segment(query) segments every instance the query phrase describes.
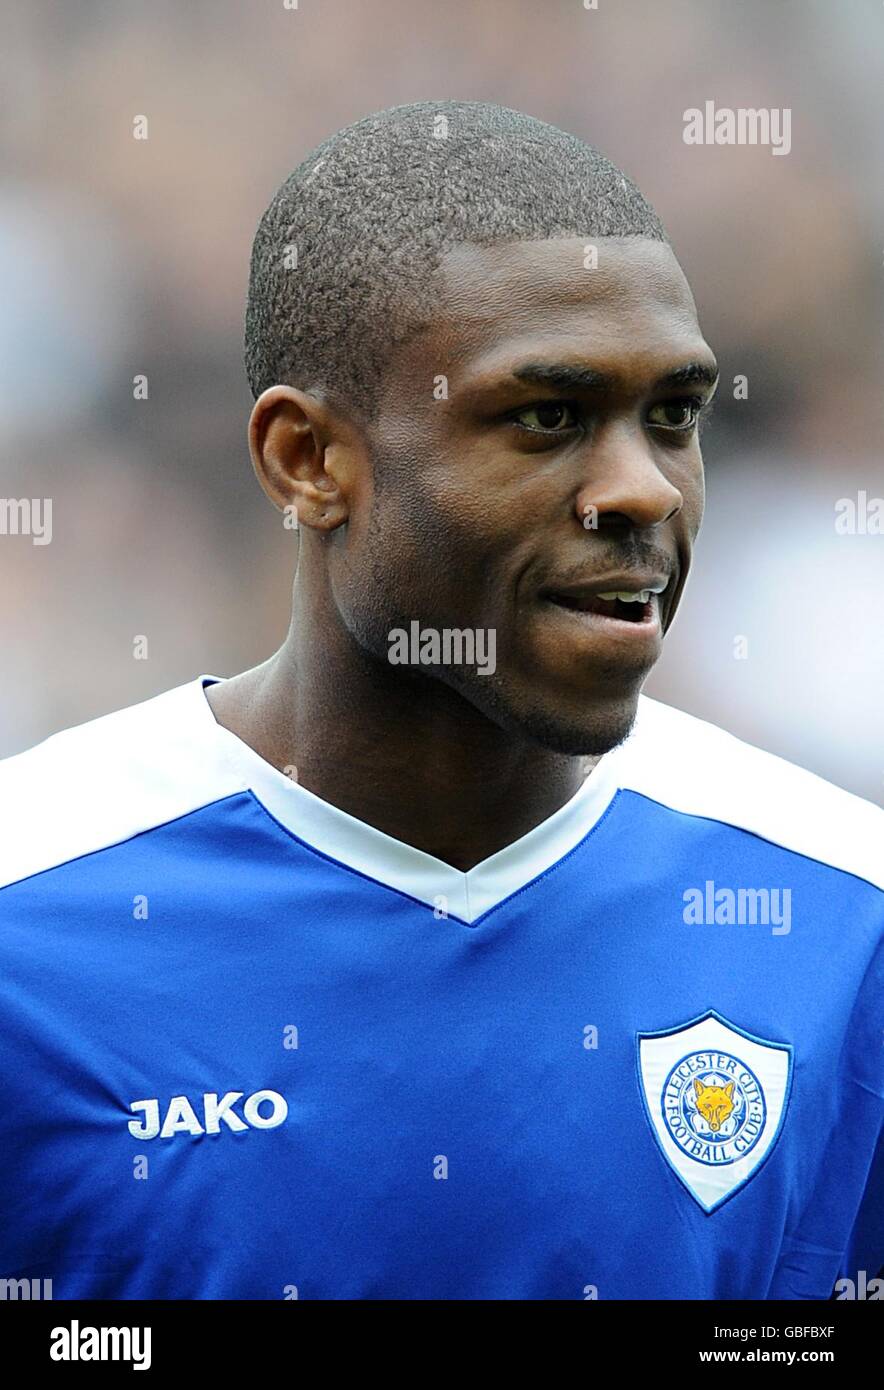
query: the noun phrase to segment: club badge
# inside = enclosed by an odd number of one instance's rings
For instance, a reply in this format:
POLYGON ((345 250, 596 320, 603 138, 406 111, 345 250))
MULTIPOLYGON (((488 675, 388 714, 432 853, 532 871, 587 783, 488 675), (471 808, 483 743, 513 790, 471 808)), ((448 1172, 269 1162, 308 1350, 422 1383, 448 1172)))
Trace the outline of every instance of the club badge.
POLYGON ((737 1192, 756 1173, 774 1147, 786 1113, 792 1073, 792 1047, 760 1039, 731 1024, 712 1010, 702 1017, 670 1031, 637 1034, 639 1080, 649 1122, 664 1156, 698 1204, 709 1214, 737 1192))

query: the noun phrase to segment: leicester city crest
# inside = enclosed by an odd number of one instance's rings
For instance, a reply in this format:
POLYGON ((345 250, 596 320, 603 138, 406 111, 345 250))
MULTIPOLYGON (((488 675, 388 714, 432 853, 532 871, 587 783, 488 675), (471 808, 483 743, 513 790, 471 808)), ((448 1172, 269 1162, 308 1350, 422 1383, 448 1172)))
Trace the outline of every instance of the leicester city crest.
POLYGON ((637 1034, 639 1080, 648 1118, 663 1155, 700 1206, 710 1213, 733 1195, 755 1174, 773 1148, 785 1118, 792 1073, 792 1046, 766 1041, 737 1028, 712 1010, 702 1017, 669 1031, 637 1034))

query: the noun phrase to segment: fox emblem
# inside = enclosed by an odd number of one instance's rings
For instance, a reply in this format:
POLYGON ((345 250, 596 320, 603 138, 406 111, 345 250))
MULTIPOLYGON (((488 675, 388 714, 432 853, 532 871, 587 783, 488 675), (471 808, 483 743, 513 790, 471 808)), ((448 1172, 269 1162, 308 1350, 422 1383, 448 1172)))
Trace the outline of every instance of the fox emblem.
POLYGON ((711 1084, 706 1085, 695 1077, 694 1086, 697 1107, 702 1117, 708 1124, 713 1133, 717 1133, 732 1113, 734 1108, 733 1101, 734 1085, 732 1081, 723 1087, 711 1084))
POLYGON ((651 1033, 636 1032, 640 1089, 646 1115, 664 1158, 701 1208, 708 1213, 715 1211, 756 1174, 779 1137, 789 1104, 794 1051, 792 1045, 769 1041, 739 1028, 713 1010, 685 1024, 651 1033))

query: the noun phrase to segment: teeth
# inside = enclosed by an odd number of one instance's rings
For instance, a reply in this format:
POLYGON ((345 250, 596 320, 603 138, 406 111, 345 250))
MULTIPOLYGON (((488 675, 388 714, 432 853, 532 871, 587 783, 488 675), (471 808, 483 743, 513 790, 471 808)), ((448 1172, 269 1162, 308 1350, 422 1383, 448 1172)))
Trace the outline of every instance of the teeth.
POLYGON ((638 592, 624 591, 612 591, 598 594, 597 597, 603 600, 619 600, 623 602, 632 602, 639 603, 643 605, 649 602, 651 596, 655 591, 651 589, 646 589, 638 592))

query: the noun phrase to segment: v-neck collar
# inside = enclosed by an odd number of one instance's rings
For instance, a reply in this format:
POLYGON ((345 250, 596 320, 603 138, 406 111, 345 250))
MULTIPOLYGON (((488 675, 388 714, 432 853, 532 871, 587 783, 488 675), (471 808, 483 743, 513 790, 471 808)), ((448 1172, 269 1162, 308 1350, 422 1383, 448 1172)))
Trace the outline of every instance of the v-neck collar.
POLYGON ((205 674, 192 683, 199 721, 217 744, 240 781, 281 825, 319 852, 373 880, 470 924, 554 866, 582 841, 605 812, 618 788, 614 767, 616 750, 602 757, 576 793, 552 815, 525 834, 465 872, 395 838, 323 800, 272 766, 236 735, 218 723, 204 693, 205 686, 221 682, 221 678, 205 674))

